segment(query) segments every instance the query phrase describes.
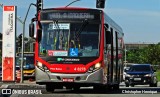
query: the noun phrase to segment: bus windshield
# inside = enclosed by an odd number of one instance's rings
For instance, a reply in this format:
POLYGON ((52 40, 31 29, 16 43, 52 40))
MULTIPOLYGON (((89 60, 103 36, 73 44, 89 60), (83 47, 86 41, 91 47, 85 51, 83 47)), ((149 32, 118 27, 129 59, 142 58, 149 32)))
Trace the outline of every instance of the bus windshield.
MULTIPOLYGON (((26 70, 30 70, 35 69, 34 62, 34 56, 25 56, 24 59, 24 64, 23 69, 26 70)), ((21 62, 21 60, 22 58, 17 57, 17 64, 16 62, 17 66, 20 66, 21 62)))
POLYGON ((41 21, 42 27, 42 39, 39 45, 39 55, 42 56, 56 56, 75 57, 95 57, 99 55, 99 39, 100 35, 99 32, 100 24, 89 23, 83 22, 45 22, 41 21))

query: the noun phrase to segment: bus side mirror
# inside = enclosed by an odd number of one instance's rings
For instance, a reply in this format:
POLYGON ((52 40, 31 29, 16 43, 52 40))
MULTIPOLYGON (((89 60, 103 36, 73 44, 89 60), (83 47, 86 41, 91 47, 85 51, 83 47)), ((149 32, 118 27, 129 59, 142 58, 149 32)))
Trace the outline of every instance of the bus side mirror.
POLYGON ((42 29, 38 29, 37 31, 38 37, 38 44, 41 40, 42 36, 42 29))
POLYGON ((34 36, 34 25, 32 21, 30 25, 29 23, 29 36, 33 38, 34 36))
POLYGON ((111 32, 109 31, 105 31, 106 35, 105 33, 106 37, 105 35, 106 39, 106 41, 105 39, 106 43, 107 44, 111 44, 111 32))

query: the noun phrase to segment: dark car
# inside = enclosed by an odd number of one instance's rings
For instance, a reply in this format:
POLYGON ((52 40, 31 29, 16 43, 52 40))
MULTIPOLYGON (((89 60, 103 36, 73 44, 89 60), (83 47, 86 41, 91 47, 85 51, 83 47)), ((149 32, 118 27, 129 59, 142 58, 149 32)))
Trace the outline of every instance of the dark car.
POLYGON ((155 73, 155 69, 154 71, 150 64, 133 64, 130 68, 126 73, 125 80, 126 87, 132 86, 133 88, 135 84, 136 85, 144 85, 149 84, 151 88, 152 87, 157 87, 157 81, 158 83, 157 78, 155 73))

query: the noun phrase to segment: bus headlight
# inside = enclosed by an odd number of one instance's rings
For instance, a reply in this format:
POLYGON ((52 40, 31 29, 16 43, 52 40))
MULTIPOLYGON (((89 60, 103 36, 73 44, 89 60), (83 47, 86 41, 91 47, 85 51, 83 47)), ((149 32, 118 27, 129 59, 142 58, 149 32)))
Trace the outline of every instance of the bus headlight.
POLYGON ((96 63, 96 64, 90 67, 88 71, 90 73, 95 71, 101 68, 101 63, 96 63))
POLYGON ((95 66, 96 69, 99 69, 101 67, 101 63, 96 63, 95 66))
POLYGON ((42 68, 42 63, 41 62, 37 62, 37 66, 41 68, 42 68))

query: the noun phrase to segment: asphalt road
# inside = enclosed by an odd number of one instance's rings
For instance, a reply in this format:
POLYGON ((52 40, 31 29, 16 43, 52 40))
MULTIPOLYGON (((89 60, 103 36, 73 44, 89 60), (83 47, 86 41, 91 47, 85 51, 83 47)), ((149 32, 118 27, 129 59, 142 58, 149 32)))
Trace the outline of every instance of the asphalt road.
MULTIPOLYGON (((7 89, 12 89, 12 94, 14 88, 14 94, 10 95, 0 95, 0 97, 118 97, 139 97, 137 96, 146 97, 160 97, 160 81, 158 84, 158 87, 150 87, 147 85, 138 85, 134 87, 125 87, 124 83, 123 82, 120 86, 120 89, 115 91, 111 91, 109 90, 105 92, 101 92, 95 91, 91 88, 93 87, 83 87, 78 91, 63 89, 56 89, 54 93, 48 92, 45 90, 45 86, 40 86, 33 83, 29 84, 28 83, 24 84, 17 84, 15 85, 11 84, 7 86, 6 85, 7 89), (24 95, 16 94, 17 92, 18 94, 18 90, 19 90, 24 93, 24 91, 30 91, 31 94, 29 95, 24 95), (34 92, 32 91, 35 90, 34 92), (33 94, 34 93, 36 94, 33 94)), ((4 90, 4 84, 2 88, 1 86, 1 93, 3 88, 4 90)))

